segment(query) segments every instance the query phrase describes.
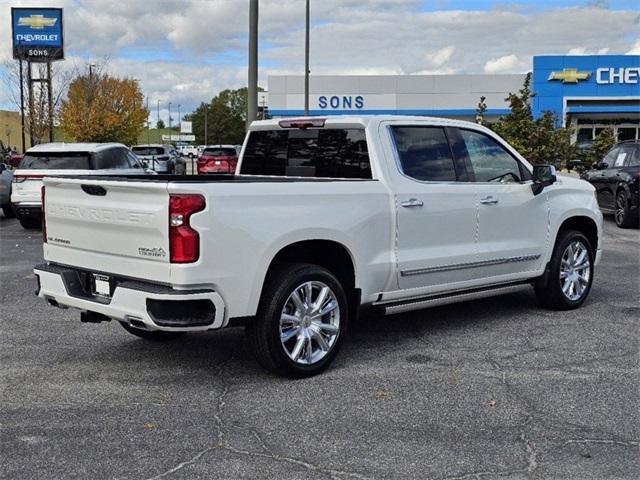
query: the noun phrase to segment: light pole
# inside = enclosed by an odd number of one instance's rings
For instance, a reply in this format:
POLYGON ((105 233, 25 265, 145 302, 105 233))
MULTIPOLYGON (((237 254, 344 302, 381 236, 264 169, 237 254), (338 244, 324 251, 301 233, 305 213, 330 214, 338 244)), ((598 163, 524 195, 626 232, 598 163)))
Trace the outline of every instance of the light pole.
POLYGON ((168 115, 169 129, 170 143, 171 141, 171 123, 172 123, 170 107, 171 107, 171 102, 169 102, 168 105, 168 115))
POLYGON ((208 145, 208 103, 204 103, 204 146, 208 145))
POLYGON ((304 104, 304 115, 307 116, 309 115, 309 49, 310 37, 309 33, 310 27, 310 0, 306 0, 306 9, 305 32, 305 67, 304 104))
POLYGON ((249 24, 248 67, 248 89, 247 129, 257 116, 257 93, 258 71, 258 15, 259 13, 258 0, 250 0, 249 24))
POLYGON ((158 126, 160 119, 160 100, 157 100, 157 119, 156 128, 158 128, 158 126))
MULTIPOLYGON (((178 104, 178 124, 179 130, 181 127, 181 117, 180 110, 181 104, 178 104)), ((179 132, 180 134, 180 129, 179 132)))

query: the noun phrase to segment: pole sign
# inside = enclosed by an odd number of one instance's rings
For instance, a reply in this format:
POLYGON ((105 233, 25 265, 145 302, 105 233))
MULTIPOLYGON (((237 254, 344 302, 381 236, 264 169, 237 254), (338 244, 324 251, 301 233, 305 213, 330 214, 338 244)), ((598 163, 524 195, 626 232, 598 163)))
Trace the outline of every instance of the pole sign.
POLYGON ((180 133, 187 134, 191 134, 192 132, 192 122, 190 121, 181 121, 180 124, 180 133))
POLYGON ((12 7, 12 28, 13 58, 33 62, 46 62, 64 59, 62 8, 18 8, 12 7))

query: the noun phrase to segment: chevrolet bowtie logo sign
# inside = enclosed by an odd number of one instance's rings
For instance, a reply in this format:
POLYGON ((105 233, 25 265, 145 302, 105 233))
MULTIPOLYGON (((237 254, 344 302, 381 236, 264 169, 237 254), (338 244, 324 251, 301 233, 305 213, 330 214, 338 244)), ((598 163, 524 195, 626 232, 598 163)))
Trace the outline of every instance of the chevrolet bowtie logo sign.
POLYGON ((43 15, 32 14, 28 17, 20 17, 18 20, 18 26, 27 26, 33 29, 40 30, 46 27, 51 27, 55 25, 57 18, 48 18, 43 15))
POLYGON ((585 71, 579 71, 574 68, 566 68, 559 72, 554 71, 549 75, 548 80, 559 80, 563 83, 577 83, 581 80, 587 80, 591 76, 591 72, 585 71))

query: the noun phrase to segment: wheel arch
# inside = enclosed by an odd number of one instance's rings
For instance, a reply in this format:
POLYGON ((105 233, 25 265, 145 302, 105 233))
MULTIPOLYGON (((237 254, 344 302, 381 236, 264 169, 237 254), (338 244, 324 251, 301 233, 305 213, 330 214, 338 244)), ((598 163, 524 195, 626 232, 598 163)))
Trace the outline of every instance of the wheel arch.
POLYGON ((578 216, 573 216, 566 219, 562 222, 557 231, 555 241, 556 241, 562 231, 571 230, 575 230, 581 232, 589 241, 594 252, 599 248, 599 240, 600 242, 598 227, 594 219, 588 216, 576 215, 578 216))
POLYGON ((356 285, 356 273, 355 262, 352 254, 346 246, 334 240, 318 239, 312 240, 304 240, 295 242, 282 247, 273 257, 266 271, 265 280, 271 275, 276 267, 285 262, 295 262, 316 264, 325 268, 334 274, 340 281, 347 293, 355 289, 356 285))

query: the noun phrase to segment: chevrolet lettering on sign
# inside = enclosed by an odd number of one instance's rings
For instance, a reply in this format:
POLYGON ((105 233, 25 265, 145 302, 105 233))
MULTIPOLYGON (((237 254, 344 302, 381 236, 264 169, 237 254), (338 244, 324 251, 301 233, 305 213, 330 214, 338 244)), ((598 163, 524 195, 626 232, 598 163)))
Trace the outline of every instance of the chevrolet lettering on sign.
POLYGON ((596 82, 599 84, 612 84, 616 83, 621 84, 638 84, 640 76, 640 67, 630 67, 628 68, 598 68, 596 71, 596 82))

